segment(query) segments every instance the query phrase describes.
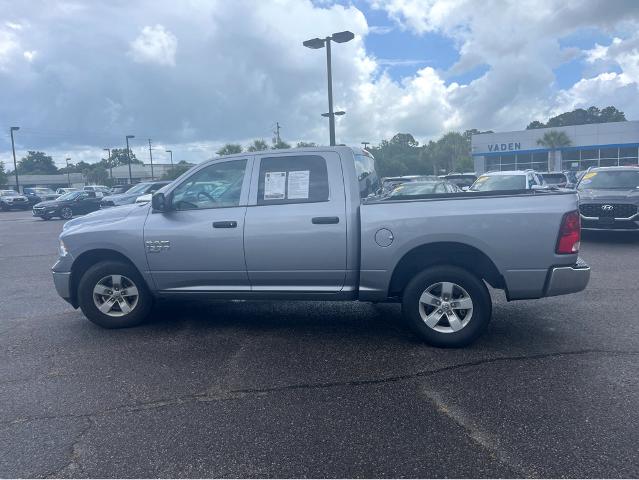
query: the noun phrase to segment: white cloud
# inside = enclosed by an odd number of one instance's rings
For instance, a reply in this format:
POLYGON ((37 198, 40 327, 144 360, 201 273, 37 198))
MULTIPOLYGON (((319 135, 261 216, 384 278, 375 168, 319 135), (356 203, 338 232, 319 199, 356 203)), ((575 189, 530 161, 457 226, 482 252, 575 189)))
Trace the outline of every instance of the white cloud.
POLYGON ((0 30, 0 71, 1 71, 9 66, 12 55, 19 50, 20 45, 18 40, 16 36, 13 32, 9 31, 4 31, 0 30))
POLYGON ((158 24, 154 26, 145 26, 138 37, 131 43, 129 53, 134 60, 141 63, 154 63, 160 65, 175 66, 175 58, 178 44, 176 36, 167 30, 162 25, 158 24))
MULTIPOLYGON (((637 17, 637 3, 564 0, 478 1, 470 0, 375 0, 373 5, 388 12, 400 28, 418 35, 432 32, 449 38, 460 53, 451 69, 443 71, 430 68, 414 52, 404 60, 378 58, 366 48, 366 35, 388 33, 389 27, 371 27, 357 6, 306 0, 259 1, 255 0, 190 0, 183 9, 168 0, 139 0, 122 9, 120 4, 101 0, 79 5, 72 2, 41 2, 38 9, 13 1, 14 26, 0 24, 0 117, 22 126, 18 142, 21 149, 40 148, 53 152, 69 152, 76 144, 83 159, 98 161, 103 147, 121 147, 125 134, 136 134, 136 142, 148 138, 184 153, 184 159, 195 161, 210 157, 222 142, 272 137, 271 126, 278 120, 285 140, 327 142, 326 120, 319 115, 327 110, 325 51, 302 48, 302 40, 348 29, 357 35, 353 41, 333 46, 334 104, 348 113, 338 120, 338 142, 358 144, 363 140, 375 142, 399 132, 409 132, 422 142, 452 129, 519 129, 534 119, 542 119, 564 107, 614 104, 635 119, 639 57, 632 33, 637 17), (584 28, 594 28, 610 37, 610 45, 599 45, 586 52, 563 47, 560 40, 584 28), (580 57, 592 71, 570 88, 558 90, 554 68, 580 57), (420 68, 414 75, 394 79, 384 67, 410 64, 420 68), (479 78, 462 84, 449 79, 480 67, 487 70, 479 78)), ((0 137, 0 150, 8 151, 6 141, 0 137)))
POLYGON ((37 54, 37 51, 33 50, 29 51, 24 51, 23 54, 24 58, 29 62, 32 62, 35 58, 37 54))

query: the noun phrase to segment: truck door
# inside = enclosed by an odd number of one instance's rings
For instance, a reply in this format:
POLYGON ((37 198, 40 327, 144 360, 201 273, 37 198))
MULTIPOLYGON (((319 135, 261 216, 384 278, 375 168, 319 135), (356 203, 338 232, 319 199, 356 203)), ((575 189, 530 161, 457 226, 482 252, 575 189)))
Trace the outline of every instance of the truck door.
POLYGON ((344 185, 339 154, 333 152, 270 155, 266 154, 256 158, 251 185, 251 196, 247 210, 244 239, 246 264, 253 291, 320 292, 337 292, 343 288, 346 270, 346 225, 344 185))
POLYGON ((171 199, 172 210, 162 213, 149 213, 144 230, 144 238, 149 269, 159 290, 191 291, 246 291, 250 290, 244 259, 243 232, 250 175, 250 160, 246 158, 225 160, 207 165, 194 172, 166 196, 171 199))

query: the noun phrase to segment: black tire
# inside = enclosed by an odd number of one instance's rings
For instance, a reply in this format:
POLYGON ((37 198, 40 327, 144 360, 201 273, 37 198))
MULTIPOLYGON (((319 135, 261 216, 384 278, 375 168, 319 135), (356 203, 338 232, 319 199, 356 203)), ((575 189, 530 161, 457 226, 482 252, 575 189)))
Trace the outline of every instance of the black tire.
MULTIPOLYGON (((152 308, 153 300, 144 280, 135 268, 129 264, 119 261, 106 260, 95 264, 86 271, 80 280, 77 293, 79 305, 85 316, 92 322, 104 328, 124 328, 136 326, 144 321, 152 308), (138 292, 137 302, 129 313, 118 316, 112 316, 104 313, 99 310, 94 299, 94 289, 100 280, 112 275, 119 275, 131 280, 138 292)), ((126 289, 123 284, 122 289, 126 289)))
POLYGON ((476 340, 488 325, 492 314, 492 305, 490 295, 483 281, 470 272, 458 267, 445 265, 428 268, 417 274, 408 284, 403 292, 402 305, 402 313, 404 318, 413 331, 428 344, 439 347, 449 347, 454 348, 466 346, 476 340), (442 311, 429 305, 422 305, 420 310, 420 299, 423 293, 430 287, 435 285, 433 292, 437 292, 437 285, 443 282, 448 282, 456 285, 454 292, 459 298, 464 290, 472 302, 472 313, 468 310, 456 310, 457 317, 464 315, 463 319, 464 325, 461 329, 452 332, 452 324, 448 323, 448 316, 444 315, 441 321, 432 328, 428 326, 421 313, 428 314, 442 311), (451 330, 447 332, 434 330, 436 328, 443 330, 451 330))
POLYGON ((49 216, 41 216, 41 219, 46 221, 51 219, 51 217, 49 216))
POLYGON ((3 203, 1 204, 0 205, 0 210, 4 212, 9 211, 9 207, 5 204, 3 203))
POLYGON ((71 207, 62 207, 59 212, 61 218, 65 220, 68 220, 72 219, 73 215, 73 211, 72 211, 71 207))

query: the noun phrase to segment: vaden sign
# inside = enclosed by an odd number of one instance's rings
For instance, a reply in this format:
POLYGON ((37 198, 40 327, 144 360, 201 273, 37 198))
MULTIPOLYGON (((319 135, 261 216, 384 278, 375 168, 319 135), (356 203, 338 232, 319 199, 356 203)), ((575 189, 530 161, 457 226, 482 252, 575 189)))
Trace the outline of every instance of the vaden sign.
POLYGON ((490 144, 488 146, 489 152, 508 151, 521 150, 521 142, 510 142, 510 143, 490 144))

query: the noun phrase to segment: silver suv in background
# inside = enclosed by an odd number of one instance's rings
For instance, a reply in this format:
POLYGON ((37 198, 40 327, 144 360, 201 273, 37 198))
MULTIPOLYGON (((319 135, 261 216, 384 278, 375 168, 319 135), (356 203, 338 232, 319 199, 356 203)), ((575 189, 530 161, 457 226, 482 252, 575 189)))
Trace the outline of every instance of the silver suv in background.
POLYGON ((639 167, 627 166, 629 167, 603 167, 593 168, 584 174, 577 186, 580 200, 580 209, 582 228, 588 230, 606 230, 639 231, 639 167))

